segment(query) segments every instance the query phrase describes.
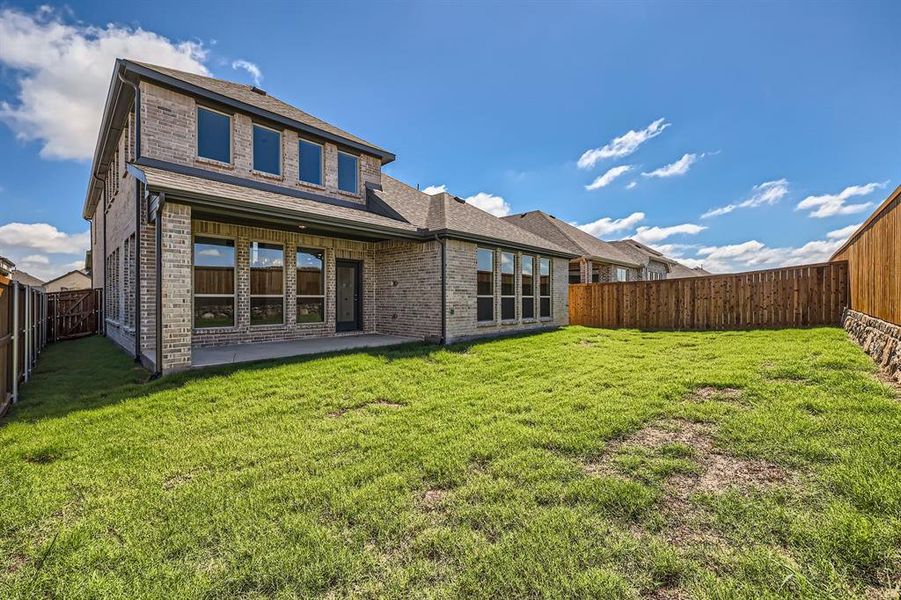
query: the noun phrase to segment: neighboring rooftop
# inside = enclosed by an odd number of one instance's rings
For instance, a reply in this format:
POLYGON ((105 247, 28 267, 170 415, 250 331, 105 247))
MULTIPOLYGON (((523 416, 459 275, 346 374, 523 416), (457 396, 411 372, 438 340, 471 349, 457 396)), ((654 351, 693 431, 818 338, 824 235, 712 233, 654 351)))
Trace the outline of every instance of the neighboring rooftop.
POLYGON ((706 276, 713 274, 700 267, 696 267, 692 268, 677 262, 670 265, 670 270, 667 276, 668 279, 673 279, 706 276))
POLYGON ((582 257, 588 258, 629 267, 639 267, 640 263, 610 243, 602 240, 570 224, 540 210, 535 210, 524 213, 511 215, 502 219, 507 222, 550 241, 582 257))
POLYGON ((0 275, 8 276, 12 272, 16 265, 10 260, 0 255, 0 275))
POLYGON ((14 269, 11 273, 11 278, 23 285, 26 285, 34 287, 42 287, 45 283, 36 277, 35 277, 24 271, 14 269))
POLYGON ((677 262, 667 257, 658 251, 632 239, 625 239, 623 240, 609 242, 641 266, 647 266, 651 260, 653 260, 671 265, 677 262))

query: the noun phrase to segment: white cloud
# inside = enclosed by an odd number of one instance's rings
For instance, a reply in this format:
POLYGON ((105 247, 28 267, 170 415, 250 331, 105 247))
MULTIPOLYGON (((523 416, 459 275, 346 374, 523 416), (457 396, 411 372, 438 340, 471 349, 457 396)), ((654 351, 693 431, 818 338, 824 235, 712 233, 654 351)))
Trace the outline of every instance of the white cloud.
POLYGON ((612 219, 609 217, 604 217, 593 222, 581 225, 574 223, 573 224, 583 231, 600 238, 604 236, 619 232, 630 230, 638 223, 644 220, 646 214, 642 212, 635 212, 626 217, 618 219, 612 219))
POLYGON ((246 60, 240 59, 232 62, 232 69, 242 69, 251 75, 255 86, 260 87, 263 77, 261 70, 256 64, 246 60))
POLYGON ((857 223, 835 230, 831 231, 827 233, 827 238, 832 239, 840 239, 845 240, 853 234, 863 223, 857 223))
POLYGON ((888 182, 880 183, 868 183, 864 185, 849 186, 837 194, 828 194, 816 196, 809 196, 798 203, 796 210, 807 210, 812 209, 808 216, 815 218, 822 218, 839 215, 848 215, 862 212, 872 206, 873 202, 867 202, 851 204, 845 204, 850 199, 856 197, 867 196, 877 189, 884 188, 888 182))
POLYGON ((630 190, 635 188, 637 186, 637 182, 635 181, 631 181, 630 183, 626 185, 626 189, 630 190))
POLYGON ((430 195, 442 193, 446 193, 447 189, 445 183, 440 185, 434 185, 428 186, 421 191, 426 194, 430 195))
POLYGON ((34 223, 30 224, 18 223, 11 223, 0 226, 0 248, 16 247, 50 253, 72 254, 86 251, 90 243, 90 231, 77 234, 70 234, 59 231, 56 227, 45 223, 34 223))
POLYGON ((630 130, 624 134, 615 138, 602 147, 586 150, 580 157, 577 164, 580 169, 586 169, 591 168, 601 160, 609 158, 620 158, 631 154, 637 150, 639 146, 663 132, 670 124, 665 122, 665 118, 660 118, 640 131, 630 130))
POLYGON ((498 217, 502 217, 511 214, 511 206, 505 201, 503 197, 483 192, 479 193, 465 198, 465 202, 498 217))
POLYGON ((694 256, 678 257, 679 261, 690 267, 701 266, 715 273, 738 272, 795 265, 814 264, 828 261, 834 252, 840 248, 850 234, 852 226, 837 230, 828 232, 825 239, 810 241, 799 247, 770 247, 756 240, 750 240, 742 243, 719 246, 709 246, 698 249, 694 256))
POLYGON ((43 280, 48 280, 72 270, 84 268, 83 257, 90 243, 90 232, 71 234, 62 232, 53 226, 45 223, 10 223, 0 227, 0 255, 7 257, 15 263, 17 268, 43 280))
POLYGON ((49 259, 46 255, 35 254, 26 256, 22 260, 22 262, 32 264, 44 265, 51 264, 49 259))
POLYGON ((626 173, 632 169, 632 165, 622 165, 611 168, 602 175, 597 177, 593 182, 585 187, 586 190, 591 191, 605 187, 611 183, 617 178, 626 173))
POLYGON ((695 235, 708 228, 707 227, 689 223, 663 227, 655 226, 651 227, 643 226, 637 228, 637 231, 633 238, 642 243, 649 243, 658 242, 677 234, 695 235))
POLYGON ((751 195, 746 199, 740 202, 709 210, 702 215, 701 218, 708 218, 722 215, 730 213, 739 208, 752 208, 764 205, 772 205, 777 203, 785 196, 789 193, 789 182, 784 178, 777 180, 764 182, 753 187, 751 195))
POLYGON ((153 32, 110 23, 104 28, 65 22, 53 9, 40 9, 32 15, 15 9, 2 9, 0 15, 0 65, 18 73, 16 98, 14 102, 0 102, 0 119, 11 127, 19 139, 40 141, 42 157, 53 159, 88 159, 92 156, 115 59, 119 57, 141 60, 196 73, 207 74, 204 62, 208 53, 201 43, 190 41, 174 42, 153 32))
POLYGON ((681 158, 674 162, 649 172, 643 172, 642 176, 651 178, 664 178, 683 175, 687 173, 692 165, 703 155, 685 153, 681 158))

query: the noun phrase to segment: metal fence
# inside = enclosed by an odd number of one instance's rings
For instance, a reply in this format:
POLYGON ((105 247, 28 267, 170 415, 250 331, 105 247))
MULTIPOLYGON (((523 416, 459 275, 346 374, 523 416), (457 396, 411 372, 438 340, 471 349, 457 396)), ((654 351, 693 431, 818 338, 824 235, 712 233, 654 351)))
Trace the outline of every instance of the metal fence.
POLYGON ((41 289, 23 285, 4 276, 0 276, 0 417, 8 410, 9 406, 17 401, 20 384, 30 380, 32 370, 40 353, 48 342, 47 296, 41 289))

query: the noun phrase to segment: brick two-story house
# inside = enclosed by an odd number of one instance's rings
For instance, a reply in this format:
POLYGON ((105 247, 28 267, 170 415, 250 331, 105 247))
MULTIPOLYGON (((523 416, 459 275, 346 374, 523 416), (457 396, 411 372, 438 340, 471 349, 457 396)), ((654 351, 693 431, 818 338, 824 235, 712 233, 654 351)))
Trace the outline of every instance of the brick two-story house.
POLYGON ((427 195, 382 172, 395 155, 249 86, 126 60, 117 61, 108 94, 82 214, 91 222, 93 285, 104 288, 106 335, 160 373, 190 368, 195 350, 216 346, 376 333, 440 342, 561 326, 568 322, 568 250, 445 193, 427 195))

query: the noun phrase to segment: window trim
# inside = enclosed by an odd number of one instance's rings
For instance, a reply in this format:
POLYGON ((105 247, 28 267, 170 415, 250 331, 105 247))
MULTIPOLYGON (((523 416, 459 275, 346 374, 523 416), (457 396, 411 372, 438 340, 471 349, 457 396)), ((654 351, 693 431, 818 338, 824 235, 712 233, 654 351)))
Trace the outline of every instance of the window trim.
POLYGON ((539 256, 539 270, 538 293, 539 302, 538 311, 538 316, 539 320, 553 320, 553 261, 551 257, 539 256), (548 265, 548 295, 543 295, 541 291, 541 261, 546 260, 548 265), (544 298, 548 298, 549 311, 547 316, 542 316, 541 306, 541 302, 544 298))
POLYGON ((326 248, 320 248, 312 246, 301 246, 295 244, 295 255, 294 259, 295 275, 295 324, 302 327, 309 326, 321 326, 325 324, 327 320, 327 304, 328 280, 327 276, 328 266, 327 258, 328 256, 326 248), (299 294, 299 289, 296 272, 298 271, 297 262, 297 254, 302 251, 318 251, 322 253, 322 295, 299 294), (321 321, 300 323, 296 320, 297 310, 297 301, 302 298, 321 298, 323 302, 323 313, 321 321))
POLYGON ((356 183, 355 190, 351 192, 340 187, 340 168, 336 168, 337 190, 342 193, 351 194, 358 196, 360 195, 360 189, 362 161, 361 156, 338 149, 336 159, 336 167, 339 167, 339 158, 341 154, 354 158, 357 166, 356 171, 356 183))
POLYGON ((499 316, 502 323, 515 323, 518 319, 518 314, 516 298, 517 298, 516 282, 517 266, 517 252, 500 250, 501 259, 498 265, 498 274, 500 277, 500 287, 499 291, 500 305, 500 312, 499 316), (503 268, 503 255, 505 254, 512 256, 512 260, 513 269, 511 274, 513 278, 513 295, 505 295, 503 292, 503 279, 504 275, 503 268), (503 311, 503 300, 513 298, 513 316, 508 318, 504 318, 503 311))
POLYGON ((227 166, 234 166, 234 115, 198 103, 195 106, 195 158, 201 161, 208 161, 215 164, 227 166), (203 156, 199 153, 199 110, 204 110, 210 112, 219 114, 228 118, 229 122, 229 162, 223 162, 217 159, 203 156))
POLYGON ((478 246, 476 248, 476 323, 480 325, 493 324, 497 322, 496 306, 497 302, 496 277, 497 279, 497 264, 496 249, 478 246), (478 285, 478 274, 485 271, 479 270, 478 261, 478 254, 480 250, 491 252, 492 259, 491 282, 492 286, 491 295, 487 295, 479 294, 478 285), (492 302, 492 312, 491 319, 485 320, 480 320, 478 314, 478 300, 482 298, 491 298, 492 302))
POLYGON ((298 156, 298 182, 307 185, 323 188, 325 187, 325 170, 324 166, 325 162, 325 144, 313 140, 302 136, 298 136, 298 142, 297 146, 298 156), (307 181, 301 178, 301 142, 305 142, 310 144, 320 146, 320 152, 319 169, 320 171, 320 182, 316 183, 307 181))
POLYGON ((615 266, 613 274, 615 282, 628 282, 628 268, 624 267, 615 266), (621 271, 624 277, 620 280, 619 274, 621 271))
POLYGON ((270 177, 283 177, 284 170, 283 131, 275 129, 257 122, 252 121, 251 124, 251 160, 252 172, 270 177), (279 173, 274 173, 263 170, 257 169, 255 165, 255 151, 254 153, 256 129, 257 127, 268 130, 278 135, 278 151, 279 173))
POLYGON ((250 328, 280 327, 284 327, 287 323, 286 305, 287 301, 287 270, 285 266, 286 250, 288 245, 282 241, 259 239, 250 239, 248 242, 248 311, 248 324, 250 328), (252 251, 252 247, 254 243, 260 244, 279 245, 282 250, 282 294, 252 294, 252 272, 253 268, 251 255, 252 251), (252 300, 255 298, 278 298, 282 298, 283 303, 282 320, 280 323, 264 323, 252 324, 252 300))
POLYGON ((191 324, 192 330, 200 330, 204 331, 215 330, 228 330, 238 328, 238 309, 237 305, 238 273, 238 242, 237 237, 213 234, 200 234, 192 233, 191 256, 192 273, 191 290, 191 324), (233 309, 233 325, 202 327, 197 327, 194 320, 195 316, 195 305, 194 301, 195 297, 227 297, 223 294, 197 294, 195 291, 195 246, 197 237, 224 240, 233 242, 234 255, 233 268, 233 293, 231 293, 233 309))

